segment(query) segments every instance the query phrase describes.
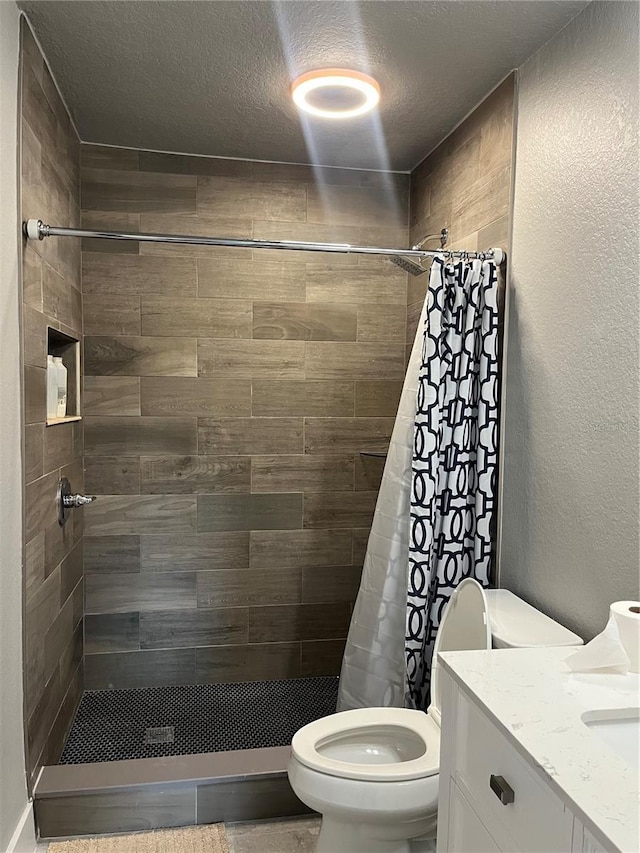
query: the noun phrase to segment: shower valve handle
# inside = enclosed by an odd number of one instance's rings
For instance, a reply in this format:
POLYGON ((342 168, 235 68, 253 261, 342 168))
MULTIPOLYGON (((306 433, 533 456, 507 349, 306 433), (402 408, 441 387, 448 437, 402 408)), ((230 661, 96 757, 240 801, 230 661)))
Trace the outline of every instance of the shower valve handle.
POLYGON ((85 496, 80 494, 70 495, 63 495, 63 504, 65 508, 76 508, 90 503, 96 500, 96 496, 85 496))
POLYGON ((56 499, 58 510, 58 522, 62 527, 66 523, 70 509, 74 508, 78 508, 91 503, 96 500, 96 496, 85 496, 81 494, 72 494, 70 482, 65 476, 59 480, 56 499))

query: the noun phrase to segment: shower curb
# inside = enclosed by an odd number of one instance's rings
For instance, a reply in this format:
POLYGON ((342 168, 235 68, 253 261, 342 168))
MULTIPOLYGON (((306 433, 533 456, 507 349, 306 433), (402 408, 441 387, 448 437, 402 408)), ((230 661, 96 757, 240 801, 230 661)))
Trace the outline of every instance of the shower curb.
POLYGON ((47 766, 42 769, 34 788, 34 808, 40 839, 50 839, 104 833, 130 832, 179 826, 289 817, 310 813, 310 809, 297 798, 289 784, 286 770, 291 747, 266 748, 142 759, 47 766))

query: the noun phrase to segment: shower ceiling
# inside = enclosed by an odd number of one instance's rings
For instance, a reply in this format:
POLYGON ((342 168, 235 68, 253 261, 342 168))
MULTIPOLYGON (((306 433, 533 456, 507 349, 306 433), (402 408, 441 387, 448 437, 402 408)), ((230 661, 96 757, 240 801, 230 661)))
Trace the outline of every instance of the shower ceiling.
POLYGON ((334 2, 330 0, 271 2, 265 0, 137 2, 24 0, 18 4, 28 14, 84 141, 139 148, 245 158, 377 169, 411 170, 510 70, 521 64, 587 4, 568 0, 560 2, 468 2, 461 0, 442 2, 334 2), (303 72, 322 67, 348 67, 370 74, 381 84, 380 110, 344 123, 300 116, 291 100, 290 83, 303 72))

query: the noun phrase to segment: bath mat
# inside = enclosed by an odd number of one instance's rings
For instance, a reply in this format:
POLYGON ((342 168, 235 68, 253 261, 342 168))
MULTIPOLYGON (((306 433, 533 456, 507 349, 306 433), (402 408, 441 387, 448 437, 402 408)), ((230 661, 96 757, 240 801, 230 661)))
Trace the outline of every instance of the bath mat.
POLYGON ((49 843, 48 853, 230 853, 223 824, 209 825, 161 830, 122 835, 80 838, 73 840, 49 843))

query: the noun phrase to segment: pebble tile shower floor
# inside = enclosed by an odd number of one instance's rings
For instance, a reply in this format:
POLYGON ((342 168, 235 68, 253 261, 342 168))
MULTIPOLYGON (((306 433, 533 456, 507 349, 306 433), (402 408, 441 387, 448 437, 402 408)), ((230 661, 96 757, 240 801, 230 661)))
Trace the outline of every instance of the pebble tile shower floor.
POLYGON ((83 695, 59 764, 71 764, 169 756, 288 745, 297 730, 308 723, 336 712, 338 677, 317 677, 313 678, 118 690, 87 691, 83 695))

